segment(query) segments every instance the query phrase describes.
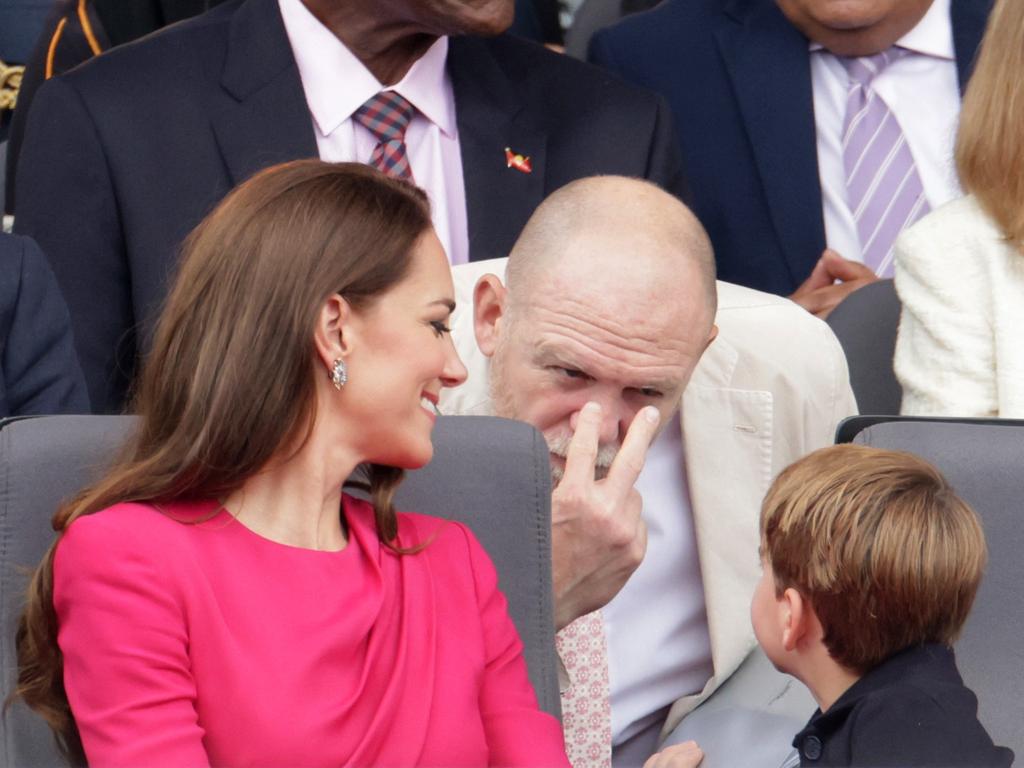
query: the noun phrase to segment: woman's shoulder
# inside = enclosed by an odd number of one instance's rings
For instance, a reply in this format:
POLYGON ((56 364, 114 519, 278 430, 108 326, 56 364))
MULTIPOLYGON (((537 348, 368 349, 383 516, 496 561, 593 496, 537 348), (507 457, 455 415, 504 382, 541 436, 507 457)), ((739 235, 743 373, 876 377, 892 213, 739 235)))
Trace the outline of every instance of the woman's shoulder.
POLYGON ((158 551, 163 557, 188 544, 187 526, 183 525, 195 512, 192 505, 177 503, 159 505, 143 502, 120 502, 95 512, 83 515, 72 521, 63 533, 58 549, 62 554, 79 553, 85 557, 96 551, 109 554, 128 549, 138 552, 158 551))
POLYGON ((959 243, 963 244, 993 242, 1002 242, 1003 238, 995 223, 982 207, 974 195, 967 195, 951 201, 935 209, 904 232, 903 237, 906 244, 912 247, 918 245, 927 247, 930 252, 935 252, 935 246, 937 242, 947 249, 952 244, 959 243))

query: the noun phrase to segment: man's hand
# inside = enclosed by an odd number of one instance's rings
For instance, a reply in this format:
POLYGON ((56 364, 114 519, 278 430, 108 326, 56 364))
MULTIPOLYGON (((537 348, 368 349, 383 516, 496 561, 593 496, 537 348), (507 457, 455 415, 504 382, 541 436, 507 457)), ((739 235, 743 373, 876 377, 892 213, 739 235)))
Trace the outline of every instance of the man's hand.
POLYGON ((649 405, 637 413, 605 478, 595 481, 595 464, 599 449, 600 405, 589 402, 579 413, 576 429, 568 448, 563 477, 552 495, 552 540, 556 630, 561 629, 575 619, 603 606, 616 595, 642 560, 646 549, 647 529, 641 517, 642 501, 634 486, 658 426, 659 412, 649 405))
POLYGON ((687 741, 682 743, 670 746, 651 756, 644 764, 644 768, 696 768, 703 759, 703 753, 695 741, 687 741))
POLYGON ((859 288, 878 279, 872 270, 863 264, 845 259, 832 249, 826 249, 817 263, 811 274, 789 298, 821 319, 825 319, 832 310, 848 295, 859 288), (843 281, 837 284, 836 280, 843 281))

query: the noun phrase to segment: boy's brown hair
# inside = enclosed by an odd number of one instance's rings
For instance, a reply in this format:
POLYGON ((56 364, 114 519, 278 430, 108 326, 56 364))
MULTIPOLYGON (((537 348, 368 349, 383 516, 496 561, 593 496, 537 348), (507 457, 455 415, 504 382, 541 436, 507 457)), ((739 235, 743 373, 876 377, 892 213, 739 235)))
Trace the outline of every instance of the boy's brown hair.
POLYGON ((926 643, 952 644, 970 611, 987 558, 984 534, 974 511, 956 494, 937 468, 912 454, 853 445, 839 445, 821 449, 792 464, 778 476, 765 497, 761 514, 761 553, 773 570, 778 596, 791 586, 809 601, 823 629, 823 641, 834 661, 861 674, 903 648, 926 643))

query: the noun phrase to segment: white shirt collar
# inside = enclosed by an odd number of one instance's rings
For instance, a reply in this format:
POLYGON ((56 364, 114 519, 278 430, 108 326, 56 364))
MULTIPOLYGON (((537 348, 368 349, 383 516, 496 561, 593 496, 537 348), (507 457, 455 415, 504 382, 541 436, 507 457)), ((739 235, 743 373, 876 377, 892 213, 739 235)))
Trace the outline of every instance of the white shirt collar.
MULTIPOLYGON (((951 61, 955 60, 952 25, 950 15, 950 0, 933 0, 927 12, 915 26, 894 44, 920 54, 951 61)), ((825 49, 821 44, 812 41, 809 46, 810 51, 817 51, 825 49)))
MULTIPOLYGON (((351 51, 298 0, 279 0, 280 11, 299 72, 309 109, 321 135, 328 136, 354 114, 364 102, 385 88, 351 51)), ((390 88, 404 97, 423 115, 449 137, 457 137, 454 99, 446 68, 448 37, 441 37, 413 65, 402 80, 390 88)))

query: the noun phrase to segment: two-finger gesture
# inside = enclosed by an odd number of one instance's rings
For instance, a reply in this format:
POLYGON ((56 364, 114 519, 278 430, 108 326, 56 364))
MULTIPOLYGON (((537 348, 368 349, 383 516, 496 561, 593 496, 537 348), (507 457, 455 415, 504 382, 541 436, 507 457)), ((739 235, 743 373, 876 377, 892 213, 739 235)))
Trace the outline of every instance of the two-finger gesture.
POLYGON ((646 527, 641 517, 642 501, 634 486, 643 467, 647 451, 657 431, 660 419, 657 409, 649 405, 636 414, 605 478, 598 480, 595 472, 599 448, 601 409, 597 403, 587 403, 579 413, 576 429, 568 447, 563 477, 552 496, 554 583, 556 607, 556 627, 560 629, 576 618, 604 606, 619 591, 642 560, 646 547, 646 527))

